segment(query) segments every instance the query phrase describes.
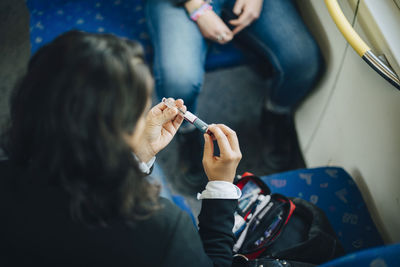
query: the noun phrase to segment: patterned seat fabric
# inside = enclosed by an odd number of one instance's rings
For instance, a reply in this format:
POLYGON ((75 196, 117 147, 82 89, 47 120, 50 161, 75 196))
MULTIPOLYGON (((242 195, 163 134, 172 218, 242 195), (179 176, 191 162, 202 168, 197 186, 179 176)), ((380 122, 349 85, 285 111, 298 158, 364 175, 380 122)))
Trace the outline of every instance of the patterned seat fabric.
POLYGON ((304 169, 271 175, 261 177, 268 185, 273 193, 280 193, 287 196, 302 198, 315 204, 324 211, 338 236, 346 252, 349 253, 368 248, 383 245, 383 241, 374 224, 359 190, 349 174, 341 168, 335 167, 320 167, 322 168, 304 169))
MULTIPOLYGON (((31 37, 32 53, 36 52, 42 45, 51 41, 57 36, 71 29, 76 29, 89 32, 104 33, 112 33, 116 35, 138 41, 144 46, 148 60, 151 62, 152 56, 152 49, 148 34, 144 13, 144 0, 54 0, 50 1, 44 0, 27 0, 27 4, 30 11, 30 33, 31 37)), ((244 63, 244 54, 231 43, 225 46, 215 45, 212 46, 206 62, 206 69, 210 70, 238 65, 244 63)))
POLYGON ((396 244, 377 247, 349 254, 335 260, 325 263, 319 267, 353 267, 357 266, 374 267, 395 267, 399 266, 400 254, 400 243, 396 244))

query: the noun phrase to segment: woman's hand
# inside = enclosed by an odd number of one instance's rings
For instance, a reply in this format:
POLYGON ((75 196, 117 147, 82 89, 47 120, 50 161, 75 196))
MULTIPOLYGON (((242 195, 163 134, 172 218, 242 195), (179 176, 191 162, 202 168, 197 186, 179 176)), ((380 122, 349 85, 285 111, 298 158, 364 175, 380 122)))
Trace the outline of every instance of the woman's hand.
POLYGON ((262 8, 263 4, 263 0, 236 0, 233 10, 233 13, 237 15, 239 17, 236 19, 228 21, 232 25, 236 27, 232 30, 234 36, 235 35, 249 25, 255 20, 259 18, 262 8))
POLYGON ((222 124, 210 125, 208 129, 214 136, 217 141, 220 151, 220 157, 214 156, 214 146, 212 137, 208 134, 204 134, 205 142, 204 148, 203 163, 204 169, 209 180, 212 181, 222 181, 233 182, 236 172, 237 167, 242 157, 237 136, 235 132, 228 127, 222 124))
MULTIPOLYGON (((232 40, 233 36, 231 31, 223 21, 216 13, 211 10, 206 10, 197 20, 197 24, 203 36, 206 38, 219 43, 224 44, 232 40)), ((205 3, 204 0, 190 0, 185 3, 185 7, 188 13, 191 14, 203 4, 205 3)))
MULTIPOLYGON (((162 102, 152 108, 146 116, 145 128, 140 138, 141 142, 137 144, 134 150, 137 157, 143 162, 147 162, 170 143, 184 119, 183 117, 176 108, 169 108, 162 102)), ((184 106, 182 98, 175 101, 176 106, 180 108, 184 111, 186 111, 186 106, 184 106)))
POLYGON ((227 43, 232 40, 233 36, 232 32, 219 16, 212 10, 208 10, 197 19, 197 24, 201 32, 204 37, 213 41, 223 44, 227 43))

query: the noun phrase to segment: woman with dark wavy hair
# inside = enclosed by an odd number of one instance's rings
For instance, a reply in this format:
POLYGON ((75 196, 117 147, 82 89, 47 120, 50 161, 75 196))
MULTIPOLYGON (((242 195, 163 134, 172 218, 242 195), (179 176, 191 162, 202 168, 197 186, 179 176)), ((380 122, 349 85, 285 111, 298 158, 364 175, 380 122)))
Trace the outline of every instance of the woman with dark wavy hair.
MULTIPOLYGON (((15 90, 12 98, 10 125, 4 147, 9 159, 0 163, 0 208, 2 215, 0 226, 0 266, 230 266, 232 258, 234 211, 241 191, 232 184, 241 155, 236 133, 224 125, 210 125, 209 129, 218 143, 221 156, 215 157, 212 137, 206 133, 203 161, 205 171, 210 181, 200 197, 203 201, 199 219, 199 230, 195 228, 188 215, 169 201, 158 196, 159 188, 145 178, 150 173, 156 154, 170 142, 183 121, 176 108, 168 108, 163 102, 150 109, 153 81, 148 67, 144 61, 142 48, 137 43, 105 34, 94 34, 72 31, 64 34, 39 50, 30 60, 27 72, 15 90)), ((175 100, 176 106, 186 109, 182 100, 175 100)))

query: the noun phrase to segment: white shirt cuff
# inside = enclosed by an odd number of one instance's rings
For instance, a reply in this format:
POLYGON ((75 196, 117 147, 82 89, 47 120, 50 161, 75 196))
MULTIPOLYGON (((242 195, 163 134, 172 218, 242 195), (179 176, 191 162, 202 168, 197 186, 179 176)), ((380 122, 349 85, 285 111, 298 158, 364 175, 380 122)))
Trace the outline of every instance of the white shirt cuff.
POLYGON ((242 193, 240 189, 235 185, 229 182, 223 181, 209 181, 205 189, 202 193, 198 193, 197 198, 198 199, 238 199, 241 197, 242 193))
POLYGON ((146 163, 142 162, 133 152, 132 154, 133 156, 138 163, 140 165, 138 166, 141 171, 146 174, 150 174, 151 168, 152 167, 154 163, 156 158, 155 156, 152 158, 146 163))

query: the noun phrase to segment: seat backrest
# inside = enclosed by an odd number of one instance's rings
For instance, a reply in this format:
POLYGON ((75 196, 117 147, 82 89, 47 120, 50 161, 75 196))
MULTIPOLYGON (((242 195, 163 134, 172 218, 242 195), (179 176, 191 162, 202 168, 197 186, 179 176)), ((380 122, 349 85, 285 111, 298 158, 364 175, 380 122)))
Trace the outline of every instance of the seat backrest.
MULTIPOLYGON (((64 32, 74 29, 95 33, 110 33, 133 40, 139 41, 144 47, 148 61, 152 62, 153 54, 151 43, 147 29, 145 14, 145 6, 143 0, 78 0, 74 1, 64 0, 54 0, 50 1, 36 0, 27 0, 27 5, 30 12, 30 28, 31 50, 32 54, 36 52, 42 45, 51 41, 56 37, 64 32)), ((232 42, 226 45, 212 45, 208 54, 205 66, 206 70, 212 70, 240 65, 245 62, 245 56, 232 42)))
POLYGON ((317 168, 304 169, 275 174, 262 177, 273 193, 280 193, 289 197, 298 197, 308 201, 316 205, 324 211, 343 246, 346 253, 352 253, 364 249, 384 245, 383 241, 371 217, 366 205, 360 192, 350 175, 344 169, 337 167, 321 167, 317 168))
POLYGON ((27 0, 27 5, 30 11, 30 25, 32 52, 33 53, 44 44, 49 42, 62 33, 72 29, 76 29, 89 32, 102 33, 112 33, 116 35, 140 41, 146 50, 150 48, 150 43, 147 31, 144 15, 144 5, 142 0, 117 0, 113 1, 95 0, 76 1, 58 0, 49 1, 33 0, 27 0))
POLYGON ((400 243, 396 244, 377 247, 360 251, 359 252, 350 254, 326 263, 319 267, 353 267, 357 266, 380 267, 394 267, 400 265, 400 243))

